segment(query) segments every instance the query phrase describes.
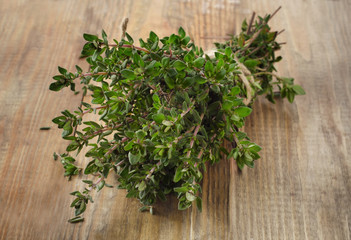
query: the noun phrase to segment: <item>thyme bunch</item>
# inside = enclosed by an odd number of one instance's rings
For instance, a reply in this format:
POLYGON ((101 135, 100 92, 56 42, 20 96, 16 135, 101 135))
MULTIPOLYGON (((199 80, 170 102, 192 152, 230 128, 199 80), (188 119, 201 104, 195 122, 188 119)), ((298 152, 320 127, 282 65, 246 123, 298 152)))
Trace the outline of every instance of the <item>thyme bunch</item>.
POLYGON ((79 222, 88 202, 93 202, 90 192, 95 189, 99 191, 104 187, 112 187, 105 181, 110 173, 117 175, 119 183, 118 188, 126 189, 127 197, 138 198, 142 205, 141 210, 151 210, 157 200, 165 200, 167 195, 173 193, 177 194, 179 200, 178 209, 183 210, 189 208, 194 202, 201 211, 201 182, 207 161, 214 164, 224 157, 235 160, 240 170, 245 166, 254 167, 254 161, 260 158, 258 153, 262 148, 250 140, 246 133, 240 130, 244 126, 245 118, 250 115, 252 103, 258 95, 265 95, 272 103, 277 92, 292 102, 295 96, 305 94, 301 86, 294 84, 292 78, 278 77, 275 72, 274 64, 283 58, 275 55, 282 45, 275 41, 278 33, 270 29, 268 23, 273 15, 266 15, 250 22, 243 22, 240 34, 223 43, 216 43, 216 51, 213 57, 206 55, 203 50, 194 44, 181 26, 178 33, 161 38, 151 31, 147 40, 139 39, 139 46, 135 45, 133 38, 124 32, 120 41, 114 39, 112 44, 108 41, 107 34, 103 31, 100 39, 97 35, 83 34, 86 43, 81 53, 89 64, 89 71, 85 72, 78 65, 75 72, 69 72, 66 68, 58 67, 59 74, 53 77, 54 81, 50 86, 50 90, 57 91, 67 87, 75 91, 75 81, 80 81, 84 95, 91 94, 91 102, 83 102, 74 113, 64 109, 61 115, 52 120, 62 131, 62 137, 69 142, 65 153, 58 155, 54 154, 55 159, 60 159, 65 171, 64 175, 70 178, 81 172, 85 175, 93 175, 96 180, 82 180, 86 185, 83 191, 77 191, 70 193, 75 197, 71 205, 75 210, 75 216, 69 222, 79 222), (80 167, 76 165, 74 156, 80 153, 86 146, 86 165, 80 167), (234 143, 232 149, 225 149, 222 144, 224 140, 234 143), (85 115, 94 115, 97 121, 84 121, 85 115))

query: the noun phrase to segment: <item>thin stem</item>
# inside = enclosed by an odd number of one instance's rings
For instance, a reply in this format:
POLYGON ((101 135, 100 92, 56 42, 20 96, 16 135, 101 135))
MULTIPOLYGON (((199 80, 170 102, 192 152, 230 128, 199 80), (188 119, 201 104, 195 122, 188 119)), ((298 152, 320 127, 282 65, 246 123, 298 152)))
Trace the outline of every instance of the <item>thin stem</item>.
POLYGON ((187 158, 189 158, 191 154, 191 149, 193 148, 194 140, 195 142, 195 137, 196 137, 201 126, 201 123, 204 116, 204 113, 202 113, 200 117, 201 121, 200 122, 196 127, 194 131, 193 137, 192 138, 190 142, 190 149, 187 154, 187 158))
POLYGON ((281 80, 281 77, 280 77, 274 73, 270 72, 260 72, 253 74, 254 76, 265 75, 271 75, 278 79, 279 80, 281 80))
POLYGON ((283 7, 279 6, 273 13, 270 17, 267 22, 271 19, 272 19, 275 14, 283 7))
POLYGON ((91 76, 100 75, 106 75, 113 74, 117 74, 117 72, 100 72, 96 73, 88 73, 80 74, 79 77, 91 76))
POLYGON ((125 160, 123 160, 121 161, 114 166, 117 167, 124 163, 125 160))
POLYGON ((247 30, 247 34, 250 34, 251 33, 251 29, 255 16, 255 14, 257 13, 253 12, 249 25, 247 30))
POLYGON ((104 105, 106 106, 102 106, 90 109, 81 113, 83 114, 80 116, 83 116, 85 114, 90 113, 90 112, 95 110, 107 108, 109 105, 104 105))
POLYGON ((127 139, 129 138, 125 137, 118 143, 117 143, 105 153, 104 157, 106 157, 114 151, 120 144, 125 142, 129 140, 127 139))
POLYGON ((99 130, 95 131, 91 134, 83 137, 83 140, 87 140, 91 137, 95 137, 96 135, 101 133, 105 131, 111 130, 114 129, 107 126, 106 126, 104 127, 99 130))
POLYGON ((139 47, 132 45, 125 44, 119 47, 126 48, 131 48, 135 49, 148 53, 150 53, 150 51, 144 48, 139 47))
POLYGON ((248 79, 244 73, 245 72, 248 76, 250 73, 244 65, 240 63, 240 62, 235 55, 235 58, 234 58, 237 63, 242 71, 240 71, 239 76, 240 77, 242 81, 245 86, 246 90, 246 99, 244 99, 244 103, 245 105, 249 105, 251 103, 252 97, 252 89, 250 85, 250 83, 248 79))
POLYGON ((151 169, 149 173, 145 178, 145 180, 148 180, 152 175, 156 169, 156 167, 159 167, 161 165, 161 161, 159 161, 156 165, 156 166, 155 166, 151 169))
POLYGON ((97 182, 93 183, 92 186, 87 190, 90 191, 94 188, 103 180, 104 180, 104 176, 100 175, 100 177, 97 182))

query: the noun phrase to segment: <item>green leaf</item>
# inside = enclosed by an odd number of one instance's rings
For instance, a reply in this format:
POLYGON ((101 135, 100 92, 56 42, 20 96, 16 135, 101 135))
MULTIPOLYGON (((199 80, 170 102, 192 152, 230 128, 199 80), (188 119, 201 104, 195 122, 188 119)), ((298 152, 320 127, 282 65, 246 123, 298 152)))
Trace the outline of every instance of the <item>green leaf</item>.
POLYGON ((238 107, 240 108, 236 108, 234 111, 234 113, 238 115, 239 117, 244 118, 242 117, 247 117, 252 111, 252 109, 248 107, 238 107))
POLYGON ((228 57, 230 57, 232 53, 232 51, 231 47, 226 47, 225 51, 225 55, 228 57))
POLYGON ((152 97, 153 101, 153 106, 157 109, 158 109, 162 106, 161 103, 159 96, 155 93, 155 95, 154 93, 152 97))
POLYGON ((148 134, 146 132, 142 130, 138 130, 136 133, 137 138, 141 140, 148 134))
POLYGON ((209 81, 207 80, 209 79, 204 78, 200 76, 196 76, 195 79, 195 81, 199 84, 203 84, 209 81))
POLYGON ((126 36, 129 43, 132 44, 134 43, 134 41, 132 37, 126 32, 125 35, 126 36))
POLYGON ((231 89, 230 95, 232 96, 235 96, 239 94, 241 92, 240 87, 236 86, 232 88, 231 89))
POLYGON ((136 77, 135 73, 133 73, 135 72, 128 69, 125 69, 121 71, 122 78, 123 77, 127 79, 134 80, 136 77))
POLYGON ((85 219, 80 216, 78 216, 73 218, 72 218, 67 221, 70 223, 74 223, 83 222, 84 220, 85 219))
POLYGON ((181 41, 182 45, 187 45, 190 41, 191 40, 189 36, 185 36, 187 37, 183 37, 185 38, 181 41))
POLYGON ((73 141, 72 143, 67 146, 66 151, 68 152, 76 150, 79 146, 80 146, 78 142, 73 141))
POLYGON ((297 95, 305 95, 306 94, 303 88, 299 85, 293 85, 292 88, 297 95))
POLYGON ((49 87, 50 90, 54 91, 58 91, 65 87, 65 85, 59 82, 53 82, 55 83, 51 83, 49 87))
POLYGON ((175 87, 175 83, 174 80, 167 75, 164 77, 164 78, 167 85, 170 89, 173 89, 175 87))
POLYGON ((205 72, 212 74, 214 71, 214 67, 211 61, 207 61, 205 65, 205 72))
POLYGON ((58 71, 63 75, 65 75, 67 72, 67 70, 59 66, 58 67, 58 71))
POLYGON ((183 28, 181 26, 178 31, 178 33, 182 39, 183 38, 187 35, 186 34, 183 28))
POLYGON ((163 125, 168 126, 172 126, 175 124, 172 122, 167 120, 163 120, 162 123, 163 125))
POLYGON ((159 114, 155 114, 153 115, 153 119, 156 123, 160 124, 164 121, 162 120, 165 120, 165 115, 161 113, 159 114))
POLYGON ((130 141, 126 146, 125 144, 124 150, 127 151, 131 150, 132 149, 134 144, 133 141, 130 141))
POLYGON ((131 152, 128 153, 128 158, 131 165, 135 165, 136 164, 140 161, 141 156, 138 152, 138 154, 134 154, 131 152))
POLYGON ((262 149, 259 145, 255 144, 250 144, 248 147, 249 150, 254 152, 258 152, 262 149))
POLYGON ((197 68, 201 68, 204 64, 205 63, 205 59, 201 57, 198 57, 194 62, 194 66, 197 68))
POLYGON ((87 41, 91 42, 99 40, 97 39, 99 38, 95 35, 93 35, 85 33, 83 34, 83 38, 87 41))
POLYGON ((249 68, 253 68, 257 66, 259 63, 259 61, 251 59, 247 60, 244 62, 244 64, 245 66, 249 68))
POLYGON ((182 86, 183 88, 187 88, 193 85, 195 81, 196 80, 192 77, 186 77, 183 81, 182 86))
POLYGON ((191 205, 191 202, 181 201, 179 201, 178 206, 178 210, 184 210, 188 209, 191 205))
POLYGON ((202 209, 202 199, 199 197, 196 198, 196 204, 197 208, 201 213, 202 209))
POLYGON ((287 91, 286 95, 287 93, 287 96, 286 96, 289 102, 292 103, 293 103, 295 96, 295 92, 293 91, 287 91))
POLYGON ((82 200, 80 206, 77 210, 76 208, 75 214, 76 216, 82 214, 86 209, 86 203, 83 201, 82 200))
POLYGON ((189 192, 187 192, 186 195, 186 199, 191 202, 195 200, 196 200, 196 196, 189 192))
POLYGON ((294 79, 292 78, 282 78, 284 84, 288 85, 292 85, 294 83, 294 79))
POLYGON ((145 181, 143 181, 139 184, 138 189, 140 191, 144 191, 145 190, 147 186, 145 181))
POLYGON ((163 67, 167 67, 169 65, 170 59, 169 57, 164 57, 163 59, 162 57, 161 63, 163 67))
POLYGON ((179 182, 181 179, 183 174, 182 172, 182 168, 180 167, 179 166, 176 170, 173 180, 175 182, 179 182))
POLYGON ((223 104, 222 105, 222 109, 226 111, 232 110, 231 109, 233 106, 233 102, 228 100, 224 100, 223 104))
POLYGON ((177 192, 185 192, 189 191, 189 188, 188 187, 182 186, 183 187, 178 187, 174 188, 174 191, 177 192))
POLYGON ((173 67, 178 71, 179 71, 183 70, 186 66, 187 65, 183 62, 179 60, 177 60, 173 63, 173 67))

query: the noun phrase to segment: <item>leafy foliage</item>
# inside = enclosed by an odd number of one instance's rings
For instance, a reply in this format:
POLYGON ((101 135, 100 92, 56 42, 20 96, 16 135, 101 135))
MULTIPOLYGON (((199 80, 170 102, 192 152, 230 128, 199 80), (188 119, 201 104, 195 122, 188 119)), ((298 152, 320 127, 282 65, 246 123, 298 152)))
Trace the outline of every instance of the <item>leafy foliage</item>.
POLYGON ((126 33, 126 39, 109 44, 106 33, 102 31, 102 39, 94 35, 84 34, 85 44, 81 53, 90 65, 90 70, 86 73, 77 65, 75 74, 61 67, 57 68, 60 74, 53 77, 54 81, 50 86, 50 90, 57 91, 69 86, 75 92, 75 80, 80 79, 84 94, 91 93, 91 103, 82 102, 82 106, 72 113, 66 110, 52 121, 63 130, 62 137, 69 141, 66 151, 60 158, 65 170, 65 176, 72 177, 82 171, 86 175, 97 175, 97 181, 83 180, 87 186, 82 193, 78 191, 71 193, 75 198, 71 205, 75 210, 76 217, 69 222, 79 222, 83 220, 80 215, 84 212, 89 201, 93 201, 89 194, 92 189, 101 190, 104 186, 112 187, 105 182, 111 171, 118 175, 119 188, 127 190, 127 197, 138 198, 143 205, 142 210, 151 210, 158 199, 165 200, 167 194, 176 193, 179 200, 179 210, 188 209, 194 201, 201 211, 201 182, 206 162, 215 163, 225 156, 229 159, 234 159, 241 170, 245 166, 254 167, 254 161, 258 159, 261 147, 251 141, 244 132, 238 130, 244 126, 245 119, 252 112, 251 105, 257 95, 265 94, 270 101, 274 102, 274 87, 279 90, 281 97, 287 97, 291 103, 295 96, 306 93, 301 87, 293 84, 293 78, 280 78, 274 74, 274 63, 280 61, 282 57, 275 57, 275 51, 281 48, 275 40, 277 32, 271 32, 268 25, 269 15, 248 26, 244 20, 241 33, 225 43, 217 43, 214 58, 205 55, 203 50, 193 43, 182 28, 175 34, 160 39, 154 32, 150 32, 149 38, 145 40, 139 39, 140 47, 135 46, 133 38, 126 33), (84 168, 76 167, 73 152, 79 154, 83 147, 88 147, 85 156, 89 160, 84 168), (235 148, 227 150, 221 146, 225 139, 234 143, 235 148), (83 121, 86 114, 95 114, 99 121, 83 121))

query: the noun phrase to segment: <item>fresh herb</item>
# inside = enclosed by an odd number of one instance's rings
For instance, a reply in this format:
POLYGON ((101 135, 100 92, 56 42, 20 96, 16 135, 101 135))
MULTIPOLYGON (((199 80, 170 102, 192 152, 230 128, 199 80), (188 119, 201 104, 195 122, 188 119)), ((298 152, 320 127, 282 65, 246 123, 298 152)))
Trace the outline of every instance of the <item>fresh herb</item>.
POLYGON ((62 137, 69 142, 65 153, 58 155, 54 154, 55 159, 60 157, 66 176, 70 178, 82 172, 86 175, 93 175, 97 180, 82 180, 87 185, 82 192, 76 191, 71 193, 75 198, 71 205, 75 210, 75 216, 70 222, 79 222, 83 220, 81 216, 89 201, 93 202, 90 192, 94 189, 100 191, 104 186, 111 187, 106 181, 108 175, 112 172, 118 175, 119 188, 126 189, 128 198, 138 198, 142 204, 141 211, 153 211, 153 207, 158 199, 165 200, 167 195, 173 193, 177 194, 179 200, 178 209, 183 210, 189 208, 194 202, 201 211, 201 182, 207 161, 214 164, 224 157, 234 159, 241 170, 244 166, 253 167, 255 160, 259 159, 260 147, 249 139, 246 133, 240 130, 244 125, 245 119, 252 112, 251 105, 258 95, 264 95, 273 103, 276 90, 280 91, 280 96, 292 102, 295 96, 306 94, 301 86, 294 84, 292 78, 279 77, 275 73, 274 64, 283 58, 274 54, 282 47, 280 43, 276 42, 277 32, 270 29, 268 23, 273 15, 267 15, 247 24, 245 20, 242 25, 242 32, 225 43, 215 43, 217 49, 213 57, 207 56, 202 49, 195 45, 181 27, 177 33, 160 39, 154 32, 150 32, 148 40, 139 39, 140 46, 136 46, 131 36, 124 32, 121 41, 108 42, 107 34, 102 30, 102 38, 89 34, 82 35, 86 41, 81 53, 90 65, 89 72, 84 72, 78 65, 75 72, 70 72, 64 68, 58 67, 59 75, 54 76, 50 89, 57 92, 67 86, 75 92, 75 80, 80 79, 84 96, 89 92, 91 96, 91 103, 82 101, 81 105, 74 113, 64 109, 61 115, 52 120, 62 130, 62 137), (78 167, 72 153, 79 154, 84 147, 88 147, 85 156, 87 160, 86 166, 78 167), (224 139, 234 144, 232 149, 223 148, 224 139), (89 114, 96 116, 97 121, 82 120, 89 114))

